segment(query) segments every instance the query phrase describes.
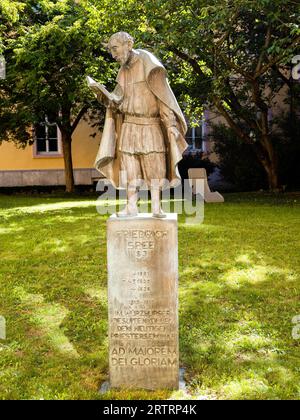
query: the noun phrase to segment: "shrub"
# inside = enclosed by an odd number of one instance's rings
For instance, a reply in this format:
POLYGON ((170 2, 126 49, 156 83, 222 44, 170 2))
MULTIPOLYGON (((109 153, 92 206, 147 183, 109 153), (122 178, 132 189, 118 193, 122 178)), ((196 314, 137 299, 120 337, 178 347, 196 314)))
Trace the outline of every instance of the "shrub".
POLYGON ((221 175, 230 183, 240 190, 257 190, 263 188, 267 188, 267 178, 264 170, 258 161, 254 152, 251 146, 242 142, 231 129, 221 124, 219 125, 214 125, 212 131, 212 137, 214 141, 214 152, 218 155, 219 161, 218 166, 220 169, 221 175))

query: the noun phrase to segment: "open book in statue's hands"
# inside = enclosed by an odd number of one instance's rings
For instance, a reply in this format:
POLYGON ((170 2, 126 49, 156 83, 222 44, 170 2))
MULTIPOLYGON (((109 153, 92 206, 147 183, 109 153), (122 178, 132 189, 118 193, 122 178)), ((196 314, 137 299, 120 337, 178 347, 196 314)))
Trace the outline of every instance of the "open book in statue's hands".
POLYGON ((120 103, 122 98, 119 97, 113 93, 110 93, 105 87, 105 86, 97 82, 89 76, 86 77, 86 78, 88 86, 91 88, 96 95, 99 101, 104 103, 105 105, 115 103, 115 104, 119 104, 120 103))

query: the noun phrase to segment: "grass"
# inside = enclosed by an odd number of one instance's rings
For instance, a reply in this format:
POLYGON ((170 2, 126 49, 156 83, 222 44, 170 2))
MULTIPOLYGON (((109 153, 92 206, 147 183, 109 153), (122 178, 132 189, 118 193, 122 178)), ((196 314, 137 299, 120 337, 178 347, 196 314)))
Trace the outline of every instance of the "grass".
POLYGON ((189 393, 162 391, 151 392, 135 390, 99 392, 100 385, 108 379, 106 236, 105 231, 106 216, 101 216, 96 212, 94 198, 0 196, 0 314, 6 318, 7 338, 0 341, 0 399, 154 399, 177 398, 240 399, 300 399, 300 340, 292 339, 292 318, 300 314, 299 296, 300 292, 300 195, 233 194, 225 196, 225 204, 206 205, 204 223, 200 225, 188 225, 179 216, 180 326, 180 359, 189 393))

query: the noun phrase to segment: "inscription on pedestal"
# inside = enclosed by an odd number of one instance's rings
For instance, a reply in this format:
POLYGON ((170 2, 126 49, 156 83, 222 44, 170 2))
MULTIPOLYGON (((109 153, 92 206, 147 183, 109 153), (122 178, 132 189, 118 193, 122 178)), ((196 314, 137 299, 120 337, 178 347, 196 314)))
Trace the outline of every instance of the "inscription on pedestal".
POLYGON ((107 231, 108 261, 109 323, 110 379, 111 387, 125 387, 153 389, 178 387, 178 320, 177 297, 178 270, 177 223, 176 215, 168 215, 167 219, 161 220, 154 219, 149 215, 140 215, 136 218, 123 220, 113 216, 108 220, 107 231))

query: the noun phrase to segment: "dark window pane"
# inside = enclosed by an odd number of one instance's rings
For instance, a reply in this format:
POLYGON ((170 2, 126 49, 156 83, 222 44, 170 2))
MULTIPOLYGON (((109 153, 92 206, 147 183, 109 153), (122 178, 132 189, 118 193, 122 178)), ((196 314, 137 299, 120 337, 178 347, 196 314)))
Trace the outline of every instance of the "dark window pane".
POLYGON ((193 148, 197 149, 201 149, 202 147, 202 125, 194 127, 188 127, 188 130, 186 136, 186 140, 189 145, 193 146, 193 148))
POLYGON ((37 138, 45 138, 46 136, 45 130, 45 126, 39 124, 35 126, 35 133, 37 138))
POLYGON ((49 139, 49 152, 58 152, 58 140, 56 139, 49 139))
POLYGON ((50 126, 48 126, 48 136, 49 140, 51 138, 57 139, 57 127, 56 125, 50 126))
POLYGON ((197 137, 201 137, 202 135, 202 127, 198 126, 200 127, 196 127, 195 130, 195 136, 197 137))
POLYGON ((44 138, 37 138, 37 152, 45 152, 47 151, 46 146, 46 139, 44 138))
POLYGON ((187 138, 191 138, 192 136, 192 129, 193 128, 189 127, 188 128, 186 135, 187 138))
POLYGON ((202 147, 202 139, 200 138, 196 138, 195 141, 195 148, 197 149, 201 149, 202 147))
POLYGON ((192 128, 190 127, 189 126, 186 134, 186 140, 189 145, 192 145, 193 144, 192 139, 192 128))

